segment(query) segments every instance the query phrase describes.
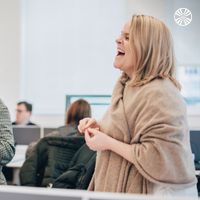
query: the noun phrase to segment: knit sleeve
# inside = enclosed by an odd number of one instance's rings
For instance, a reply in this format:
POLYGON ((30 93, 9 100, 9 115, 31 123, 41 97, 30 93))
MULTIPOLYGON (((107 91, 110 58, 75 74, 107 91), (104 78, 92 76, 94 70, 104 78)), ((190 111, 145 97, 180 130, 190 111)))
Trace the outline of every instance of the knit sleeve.
POLYGON ((14 140, 13 136, 12 127, 8 110, 6 106, 5 106, 1 100, 0 101, 0 165, 4 165, 8 163, 13 157, 15 152, 14 144, 14 140))

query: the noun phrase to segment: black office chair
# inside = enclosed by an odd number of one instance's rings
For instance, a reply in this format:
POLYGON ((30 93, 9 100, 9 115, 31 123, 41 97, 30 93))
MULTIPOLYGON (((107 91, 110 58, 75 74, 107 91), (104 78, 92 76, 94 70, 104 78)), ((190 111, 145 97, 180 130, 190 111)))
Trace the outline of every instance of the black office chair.
POLYGON ((84 137, 82 136, 76 136, 60 137, 45 137, 40 140, 35 147, 30 156, 28 156, 22 167, 20 171, 20 181, 21 185, 27 186, 31 186, 46 187, 50 184, 54 182, 54 180, 58 178, 63 172, 67 170, 70 162, 72 158, 76 152, 85 142, 84 137))

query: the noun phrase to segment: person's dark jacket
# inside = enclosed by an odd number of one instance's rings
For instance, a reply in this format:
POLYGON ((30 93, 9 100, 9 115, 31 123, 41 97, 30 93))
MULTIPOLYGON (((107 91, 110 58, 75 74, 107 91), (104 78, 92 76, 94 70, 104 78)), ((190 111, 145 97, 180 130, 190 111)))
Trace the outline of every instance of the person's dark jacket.
POLYGON ((73 157, 69 164, 69 166, 67 170, 56 179, 52 186, 54 188, 59 188, 78 189, 87 189, 89 185, 91 179, 94 172, 95 165, 96 159, 96 152, 89 149, 89 148, 85 143, 76 153, 73 157))
POLYGON ((69 124, 70 125, 67 125, 59 127, 55 130, 47 134, 46 136, 57 136, 61 137, 72 136, 81 136, 81 134, 79 133, 77 128, 69 124))
POLYGON ((85 141, 83 136, 72 136, 64 137, 50 136, 41 139, 36 145, 33 150, 24 163, 20 171, 20 179, 21 185, 28 186, 40 186, 45 187, 54 182, 63 172, 67 170, 70 162, 72 158, 78 149, 83 145, 85 141))
MULTIPOLYGON (((30 121, 25 125, 28 126, 38 126, 36 124, 30 121)), ((12 122, 12 125, 19 125, 15 122, 12 122)))
MULTIPOLYGON (((53 136, 60 137, 76 136, 81 136, 77 129, 78 128, 73 127, 75 126, 68 125, 66 126, 62 126, 51 132, 46 135, 45 137, 53 136)), ((40 140, 39 141, 33 142, 29 144, 26 152, 26 158, 29 157, 29 156, 34 149, 36 145, 40 140)))

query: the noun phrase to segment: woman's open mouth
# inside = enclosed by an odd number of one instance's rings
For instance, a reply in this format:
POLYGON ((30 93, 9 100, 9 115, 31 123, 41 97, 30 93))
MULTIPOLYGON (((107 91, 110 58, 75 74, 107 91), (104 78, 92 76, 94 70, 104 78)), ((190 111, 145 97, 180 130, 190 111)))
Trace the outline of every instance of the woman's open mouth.
POLYGON ((119 49, 117 51, 117 56, 124 56, 125 54, 125 52, 123 50, 119 49))

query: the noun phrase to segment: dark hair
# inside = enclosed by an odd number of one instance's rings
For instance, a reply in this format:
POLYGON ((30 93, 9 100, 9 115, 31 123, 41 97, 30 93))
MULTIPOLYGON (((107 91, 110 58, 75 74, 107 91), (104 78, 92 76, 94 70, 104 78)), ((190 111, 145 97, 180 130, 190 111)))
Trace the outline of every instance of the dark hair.
POLYGON ((27 111, 32 112, 32 104, 29 103, 25 101, 20 101, 22 102, 18 102, 17 105, 24 105, 25 106, 27 111))
POLYGON ((91 117, 91 109, 90 105, 86 100, 80 99, 76 101, 71 104, 66 113, 66 125, 78 126, 80 120, 87 117, 91 117))

